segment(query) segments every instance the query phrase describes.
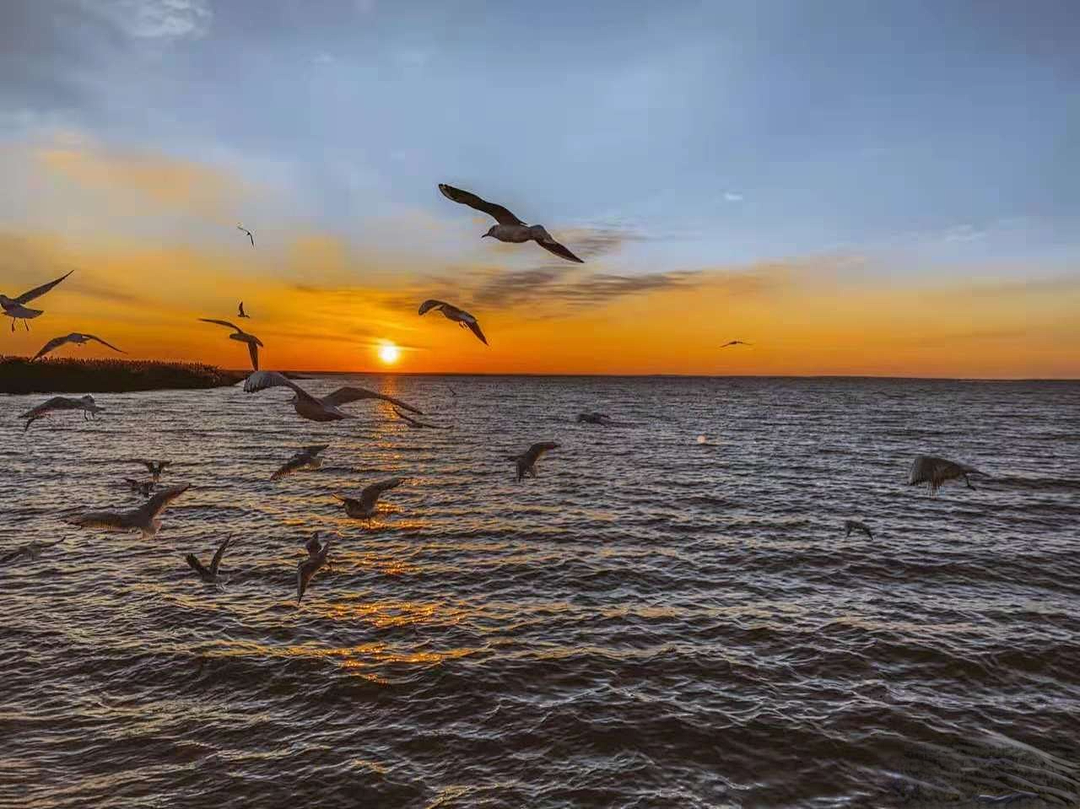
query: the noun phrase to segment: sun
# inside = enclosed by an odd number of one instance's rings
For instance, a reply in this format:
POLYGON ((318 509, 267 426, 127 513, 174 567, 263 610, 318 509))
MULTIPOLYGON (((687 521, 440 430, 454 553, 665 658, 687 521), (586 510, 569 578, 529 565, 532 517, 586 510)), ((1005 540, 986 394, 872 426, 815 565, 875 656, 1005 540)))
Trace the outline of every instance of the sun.
POLYGON ((378 349, 378 356, 381 362, 388 365, 396 363, 400 357, 400 348, 394 344, 388 342, 381 345, 378 349))

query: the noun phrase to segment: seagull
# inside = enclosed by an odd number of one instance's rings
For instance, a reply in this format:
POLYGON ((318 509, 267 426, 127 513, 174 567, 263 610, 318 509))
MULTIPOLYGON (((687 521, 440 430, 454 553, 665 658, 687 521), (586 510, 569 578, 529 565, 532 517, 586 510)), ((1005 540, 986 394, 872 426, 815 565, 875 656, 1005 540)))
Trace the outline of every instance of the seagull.
POLYGON ((61 544, 64 540, 64 537, 58 540, 50 543, 45 543, 33 541, 6 553, 0 554, 0 566, 4 566, 22 559, 29 561, 36 561, 39 557, 42 550, 48 548, 61 544))
POLYGON ((157 517, 170 503, 184 493, 191 484, 182 484, 164 489, 153 496, 137 509, 121 512, 111 512, 107 511, 87 512, 73 519, 71 524, 81 527, 120 531, 140 530, 143 538, 155 536, 161 528, 162 521, 157 517))
POLYGON ((258 371, 258 347, 263 347, 263 343, 256 336, 247 333, 231 322, 213 319, 199 318, 200 322, 206 322, 224 326, 234 329, 234 333, 228 338, 247 343, 252 364, 254 370, 258 371))
POLYGON ((309 557, 297 563, 297 605, 298 607, 313 575, 326 564, 331 543, 329 539, 323 542, 319 541, 317 531, 305 545, 309 557))
POLYGON ((522 481, 526 475, 536 478, 536 465, 541 456, 548 451, 558 448, 560 444, 553 442, 539 442, 530 446, 528 450, 518 456, 510 456, 510 460, 516 461, 517 470, 516 481, 522 481))
POLYGON ((216 585, 219 589, 223 589, 223 583, 219 576, 219 567, 224 554, 232 540, 231 536, 223 541, 216 551, 208 568, 204 566, 194 554, 186 554, 185 559, 188 564, 204 582, 216 585))
POLYGON ((92 395, 87 394, 77 399, 60 396, 54 397, 24 413, 19 417, 27 420, 24 430, 24 434, 33 422, 54 411, 73 410, 84 410, 84 420, 94 417, 96 413, 102 412, 104 408, 96 405, 92 395))
POLYGON ((748 346, 753 344, 739 340, 732 340, 720 346, 720 348, 725 348, 731 346, 747 345, 748 346))
POLYGON ((42 314, 43 310, 28 308, 25 304, 45 294, 69 276, 73 270, 59 278, 23 293, 15 298, 10 298, 4 294, 0 294, 0 306, 3 310, 3 315, 12 318, 11 331, 14 332, 16 319, 23 319, 25 330, 29 331, 27 320, 35 318, 42 314))
POLYGON ((271 475, 270 480, 275 481, 292 473, 304 468, 317 468, 321 465, 322 459, 318 457, 330 445, 314 445, 303 448, 292 456, 289 460, 271 475))
POLYGON ((287 387, 294 391, 295 395, 291 401, 298 415, 306 419, 322 422, 353 418, 352 415, 341 410, 339 406, 363 399, 379 399, 415 413, 423 415, 422 411, 395 398, 359 387, 343 387, 323 397, 314 397, 279 372, 263 371, 251 374, 244 382, 244 392, 253 393, 272 387, 287 387))
POLYGON ((503 206, 485 201, 475 194, 441 183, 437 186, 442 194, 456 203, 463 204, 488 214, 494 218, 498 224, 491 227, 484 237, 491 236, 502 242, 519 243, 534 241, 548 251, 567 260, 579 263, 585 263, 552 237, 541 224, 528 226, 503 206))
POLYGON ((456 391, 448 384, 446 384, 447 389, 448 389, 452 396, 456 398, 458 395, 456 391))
POLYGON ((240 300, 238 308, 238 318, 250 318, 250 316, 245 313, 244 308, 243 301, 240 300))
POLYGON ((61 346, 67 343, 82 345, 89 341, 96 341, 119 353, 126 353, 126 352, 94 335, 76 332, 63 336, 54 338, 47 343, 39 351, 30 361, 37 360, 61 346))
POLYGON ((845 536, 849 537, 853 531, 859 531, 863 533, 872 540, 873 536, 870 528, 865 523, 851 519, 845 521, 845 536))
POLYGON ((445 429, 445 427, 424 422, 410 417, 400 412, 397 408, 393 408, 394 412, 399 418, 407 423, 410 427, 415 428, 445 429))
POLYGON ((579 423, 597 424, 604 426, 625 426, 624 423, 615 421, 606 415, 595 412, 578 414, 575 420, 579 423))
POLYGON ((155 482, 158 481, 161 475, 168 466, 172 465, 172 461, 168 460, 152 460, 134 459, 134 463, 144 464, 155 482))
POLYGON ((935 495, 938 489, 947 481, 962 478, 968 487, 974 490, 968 477, 969 474, 988 475, 972 467, 963 464, 938 457, 919 455, 913 460, 909 474, 908 486, 927 483, 931 496, 935 495))
POLYGON ((448 303, 434 299, 428 299, 419 306, 419 315, 423 315, 433 308, 439 309, 446 318, 458 323, 461 328, 469 328, 480 341, 487 345, 487 341, 475 317, 469 313, 448 303))
POLYGON ((361 519, 371 519, 377 512, 377 506, 379 498, 384 492, 397 487, 404 483, 406 478, 394 477, 369 485, 363 489, 359 498, 351 498, 333 494, 332 496, 342 503, 348 516, 361 519))
POLYGON ((129 478, 124 478, 125 482, 128 484, 132 491, 138 492, 144 496, 149 496, 156 486, 156 482, 153 480, 141 482, 135 479, 129 478))
POLYGON ((237 228, 247 234, 250 240, 252 248, 256 247, 255 246, 255 242, 253 234, 251 231, 239 224, 238 223, 237 228))

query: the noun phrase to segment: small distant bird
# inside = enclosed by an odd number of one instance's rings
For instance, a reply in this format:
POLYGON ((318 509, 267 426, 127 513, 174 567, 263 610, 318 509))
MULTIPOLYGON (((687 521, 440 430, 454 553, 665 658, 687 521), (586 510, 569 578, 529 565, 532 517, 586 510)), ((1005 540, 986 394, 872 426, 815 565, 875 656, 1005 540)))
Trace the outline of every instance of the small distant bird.
POLYGON ((537 474, 536 470, 537 462, 546 452, 558 448, 560 444, 553 442, 542 442, 533 444, 525 452, 517 456, 510 456, 510 460, 515 461, 517 470, 516 481, 522 481, 526 475, 535 478, 537 474))
POLYGON ((84 414, 84 420, 96 417, 97 412, 101 412, 105 409, 96 405, 92 395, 87 394, 77 399, 60 396, 54 397, 24 413, 19 417, 27 420, 24 430, 24 434, 33 422, 54 411, 82 410, 84 414))
POLYGON ((310 581, 316 572, 327 563, 331 542, 328 538, 325 542, 319 542, 317 531, 305 545, 309 557, 297 563, 297 607, 301 601, 310 581))
POLYGON ((503 206, 489 202, 472 193, 444 184, 438 184, 440 192, 449 199, 459 204, 463 204, 492 216, 498 224, 491 227, 482 237, 493 237, 502 242, 519 243, 534 241, 548 251, 567 260, 579 263, 584 262, 564 246, 556 241, 541 225, 528 226, 503 206))
POLYGON ((370 519, 376 515, 378 500, 383 493, 400 485, 405 482, 406 478, 400 477, 394 477, 370 485, 363 489, 359 498, 344 497, 337 494, 331 495, 336 499, 341 502, 348 516, 361 519, 370 519))
POLYGON ((13 298, 0 293, 0 307, 3 311, 3 315, 12 318, 11 331, 14 332, 16 319, 23 319, 25 330, 30 331, 27 321, 43 314, 43 310, 28 308, 25 304, 45 294, 68 277, 75 270, 72 270, 59 278, 23 293, 13 298))
POLYGON ((720 348, 725 348, 731 346, 735 346, 744 345, 748 346, 753 344, 739 340, 732 340, 720 346, 720 348))
POLYGON ((182 484, 162 490, 149 499, 139 508, 123 512, 113 512, 105 511, 87 512, 74 518, 70 523, 83 528, 93 528, 120 531, 140 530, 143 538, 155 536, 160 530, 162 522, 158 517, 169 504, 185 492, 191 484, 182 484))
POLYGON ((237 228, 247 234, 253 248, 255 247, 255 242, 253 234, 251 231, 239 224, 238 223, 237 228))
POLYGON ((458 395, 456 391, 448 384, 446 384, 447 389, 448 389, 452 396, 456 398, 458 395))
POLYGON ((396 398, 358 387, 343 387, 323 397, 315 397, 279 372, 263 371, 251 374, 244 383, 244 392, 253 393, 274 387, 286 387, 293 390, 295 394, 291 401, 297 414, 303 418, 320 422, 354 418, 352 415, 341 410, 339 406, 363 399, 378 399, 412 412, 423 415, 422 411, 396 398))
POLYGON ((127 353, 117 347, 93 335, 82 333, 71 333, 67 335, 55 338, 46 343, 32 359, 31 361, 36 360, 48 354, 59 347, 67 343, 82 345, 89 341, 96 341, 119 353, 127 353))
POLYGON ((445 429, 445 427, 424 422, 406 415, 401 412, 396 408, 393 409, 398 418, 402 420, 411 427, 419 429, 423 428, 434 429, 445 429))
POLYGON ((578 414, 575 420, 579 423, 595 424, 605 426, 625 426, 624 422, 617 422, 606 415, 596 412, 578 414))
POLYGON ((139 463, 145 466, 155 482, 159 480, 161 475, 168 466, 172 465, 172 461, 168 460, 152 460, 134 459, 134 463, 139 463))
POLYGON ((221 543, 216 551, 208 568, 193 554, 188 553, 185 557, 186 562, 204 582, 216 585, 219 589, 223 589, 223 582, 219 575, 219 569, 224 553, 233 539, 231 535, 221 543))
POLYGON ((428 299, 419 306, 419 315, 423 315, 431 309, 438 309, 446 318, 458 323, 460 327, 470 329, 478 339, 486 345, 487 341, 475 317, 469 313, 448 303, 434 299, 428 299))
POLYGON ((23 545, 15 549, 0 553, 0 566, 4 566, 20 560, 31 561, 36 561, 40 556, 42 550, 58 545, 64 542, 64 537, 58 540, 50 543, 45 543, 34 541, 23 545))
POLYGON ((275 481, 304 468, 313 469, 320 467, 323 460, 318 456, 330 445, 311 445, 303 448, 295 454, 271 475, 270 480, 275 481))
POLYGON ((927 483, 931 496, 935 495, 938 489, 947 481, 962 478, 969 489, 975 490, 967 475, 974 474, 989 477, 987 474, 967 465, 937 457, 919 455, 913 460, 909 473, 908 485, 927 483))
POLYGON ((234 333, 228 338, 247 343, 252 364, 253 370, 258 371, 258 347, 264 347, 262 342, 255 336, 245 332, 237 326, 227 321, 213 319, 199 318, 198 321, 221 325, 233 329, 234 333))
POLYGON ((245 313, 243 301, 240 301, 238 307, 238 318, 250 318, 250 316, 245 313))
POLYGON ((149 496, 156 486, 156 482, 154 480, 146 481, 140 481, 130 478, 124 478, 125 481, 132 491, 138 492, 144 496, 149 496))
POLYGON ((853 531, 859 531, 865 534, 868 538, 873 539, 873 535, 870 528, 865 523, 851 519, 845 521, 845 536, 849 537, 853 531))

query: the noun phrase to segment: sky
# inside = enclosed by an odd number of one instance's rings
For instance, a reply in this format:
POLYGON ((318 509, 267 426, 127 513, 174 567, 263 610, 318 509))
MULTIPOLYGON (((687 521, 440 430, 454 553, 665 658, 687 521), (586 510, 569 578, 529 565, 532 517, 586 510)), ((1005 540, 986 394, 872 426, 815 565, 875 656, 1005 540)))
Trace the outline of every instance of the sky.
MULTIPOLYGON (((0 354, 32 354, 52 337, 74 331, 94 333, 138 358, 179 359, 245 368, 247 349, 199 317, 231 319, 241 299, 252 318, 242 324, 264 341, 263 367, 278 369, 490 373, 844 374, 982 377, 1080 377, 1080 47, 1080 6, 1071 0, 638 2, 627 0, 548 3, 400 0, 8 0, 0 11, 0 290, 12 296, 73 269, 73 276, 34 304, 46 312, 26 331, 0 329, 0 354), (439 195, 443 181, 504 204, 526 222, 542 224, 586 262, 567 263, 537 247, 480 240, 491 220, 439 195), (458 304, 479 318, 490 347, 435 313, 418 317, 417 305, 432 296, 458 304), (387 342, 402 348, 393 367, 378 358, 387 342), (254 250, 236 224, 255 231, 254 250), (753 345, 720 349, 733 338, 753 345)), ((65 347, 58 355, 106 356, 103 347, 65 347)))

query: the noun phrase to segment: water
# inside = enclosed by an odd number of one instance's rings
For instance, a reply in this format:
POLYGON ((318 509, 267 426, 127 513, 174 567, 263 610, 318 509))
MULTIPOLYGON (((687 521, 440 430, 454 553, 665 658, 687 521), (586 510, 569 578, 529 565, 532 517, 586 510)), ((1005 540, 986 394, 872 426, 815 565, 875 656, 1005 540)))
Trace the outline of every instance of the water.
MULTIPOLYGON (((866 380, 455 378, 456 399, 440 378, 389 376, 306 380, 313 393, 361 383, 416 403, 450 431, 410 430, 379 403, 348 405, 360 418, 323 426, 298 419, 281 389, 248 396, 238 389, 99 395, 106 412, 94 423, 66 413, 36 423, 23 442, 16 413, 47 397, 0 397, 11 451, 0 462, 1 549, 29 540, 69 539, 34 563, 0 570, 0 805, 26 807, 274 806, 489 807, 922 806, 935 789, 955 791, 950 806, 983 805, 977 795, 1007 795, 1006 775, 1066 791, 1047 757, 1011 745, 1010 738, 1073 763, 1080 761, 1080 384, 866 380), (164 529, 155 539, 67 528, 61 518, 72 510, 139 503, 121 478, 146 476, 128 457, 174 458, 165 480, 193 484, 164 514, 164 529), (909 460, 921 451, 956 458, 996 475, 973 490, 949 483, 935 499, 904 483, 909 460), (389 475, 408 475, 372 526, 347 519, 331 496, 389 475), (300 609, 295 606, 295 566, 313 529, 341 534, 332 552, 333 570, 317 574, 300 609), (200 583, 182 562, 188 551, 208 560, 220 538, 237 537, 224 562, 226 593, 200 583), (270 483, 267 477, 297 446, 329 442, 324 468, 270 483), (552 438, 563 446, 542 459, 538 478, 517 484, 507 456, 552 438), (637 424, 623 429, 575 425, 572 416, 590 409, 637 424), (842 535, 847 516, 868 522, 876 538, 842 535), (951 755, 990 785, 963 784, 951 755)), ((1042 796, 1009 806, 1060 805, 1042 796)))

